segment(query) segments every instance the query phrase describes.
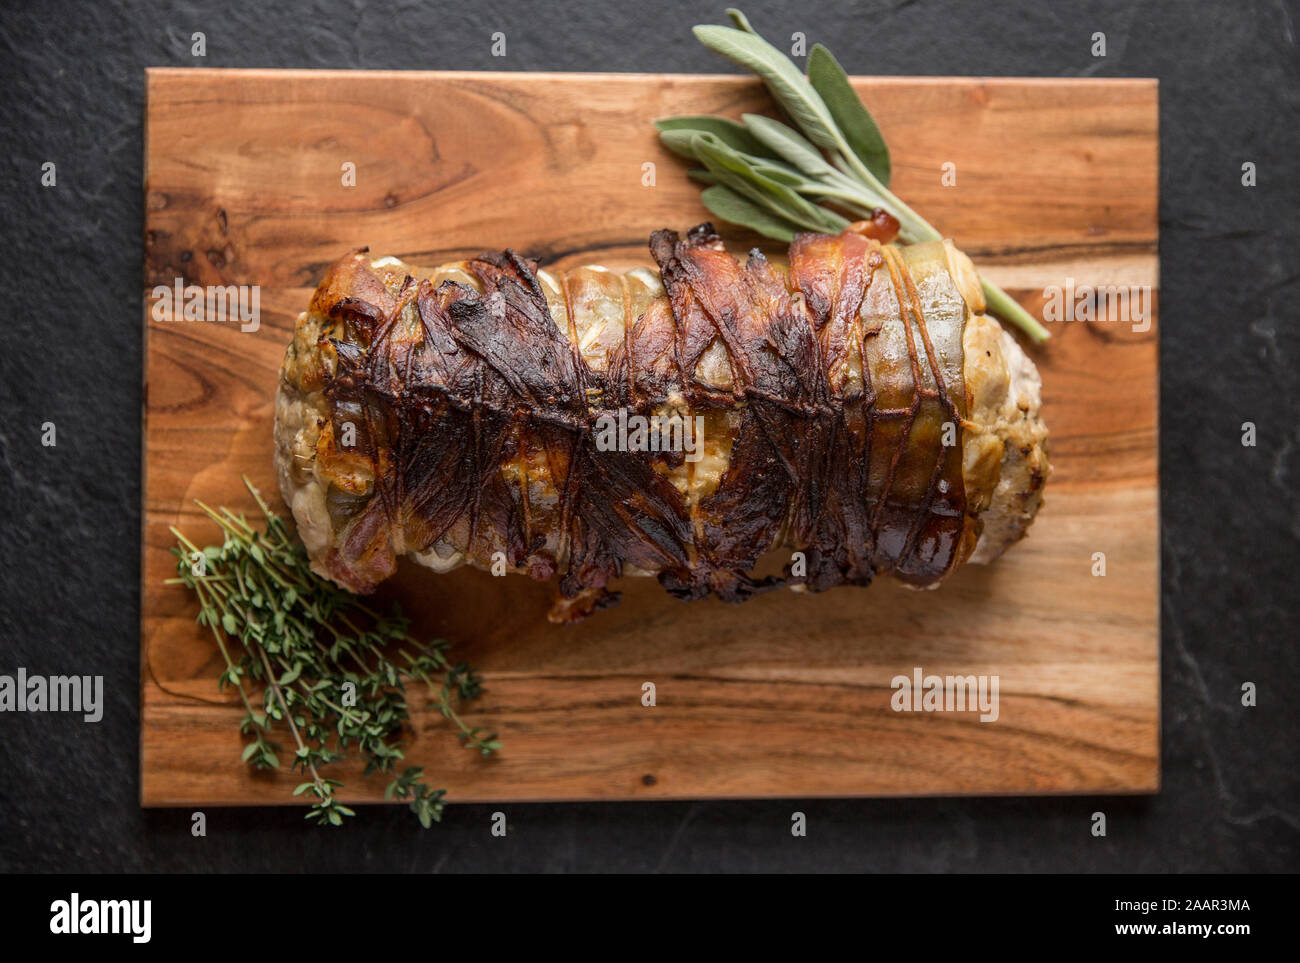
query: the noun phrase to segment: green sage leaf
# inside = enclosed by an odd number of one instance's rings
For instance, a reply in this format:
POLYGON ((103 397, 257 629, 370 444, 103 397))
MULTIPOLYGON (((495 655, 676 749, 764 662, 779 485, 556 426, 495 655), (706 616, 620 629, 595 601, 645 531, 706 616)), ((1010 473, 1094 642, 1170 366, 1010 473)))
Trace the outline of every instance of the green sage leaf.
POLYGON ((692 29, 696 37, 708 48, 758 75, 765 83, 776 99, 815 145, 828 149, 838 149, 841 145, 832 115, 821 97, 799 70, 783 53, 756 34, 722 26, 698 25, 692 29))
POLYGON ((819 186, 799 171, 779 161, 757 158, 743 155, 751 168, 779 183, 804 193, 815 189, 819 186))
POLYGON ((725 186, 714 185, 701 192, 701 200, 709 211, 721 219, 753 230, 770 238, 788 243, 792 241, 799 227, 753 203, 745 197, 725 186))
POLYGON ((781 122, 765 116, 745 113, 742 117, 746 129, 771 152, 783 159, 805 174, 815 177, 837 176, 838 172, 828 163, 814 145, 796 131, 781 122))
POLYGON ((744 124, 722 117, 685 115, 659 119, 654 122, 661 135, 661 140, 671 151, 695 160, 689 146, 690 137, 699 132, 710 133, 729 146, 741 152, 757 156, 776 156, 754 137, 744 124))
POLYGON ((821 97, 844 138, 859 160, 880 182, 882 186, 888 187, 891 175, 891 162, 888 147, 876 123, 852 86, 844 69, 825 46, 817 43, 808 56, 808 78, 811 85, 821 97))
POLYGON ((753 28, 745 14, 737 8, 727 8, 725 12, 735 25, 739 29, 746 32, 757 35, 757 31, 753 28))
POLYGON ((701 159, 718 178, 720 183, 749 198, 768 210, 809 230, 837 233, 845 228, 849 222, 833 212, 810 202, 789 187, 767 176, 754 168, 743 155, 718 142, 707 134, 698 134, 695 140, 694 148, 701 159))

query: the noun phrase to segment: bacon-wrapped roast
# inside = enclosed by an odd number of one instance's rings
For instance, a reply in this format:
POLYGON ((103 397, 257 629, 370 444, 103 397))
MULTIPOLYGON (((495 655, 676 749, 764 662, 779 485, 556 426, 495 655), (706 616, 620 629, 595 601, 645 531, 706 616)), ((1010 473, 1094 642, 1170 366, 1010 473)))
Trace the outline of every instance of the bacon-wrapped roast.
POLYGON ((440 573, 465 563, 559 581, 552 621, 574 621, 619 599, 610 582, 625 574, 652 575, 682 600, 714 595, 735 603, 780 585, 814 592, 888 573, 915 586, 934 586, 963 561, 990 561, 1023 535, 1041 502, 1048 466, 1037 370, 1012 338, 986 315, 978 278, 968 259, 947 241, 895 247, 879 221, 859 223, 838 236, 802 234, 790 245, 788 271, 754 251, 743 266, 727 253, 710 225, 653 234, 650 247, 660 272, 586 267, 554 274, 510 250, 426 270, 357 250, 334 263, 301 317, 283 363, 276 407, 276 462, 281 488, 317 571, 352 591, 370 592, 408 555, 440 573), (702 427, 693 447, 610 445, 602 429, 632 415, 702 427), (783 575, 754 572, 770 552, 785 560, 783 575))

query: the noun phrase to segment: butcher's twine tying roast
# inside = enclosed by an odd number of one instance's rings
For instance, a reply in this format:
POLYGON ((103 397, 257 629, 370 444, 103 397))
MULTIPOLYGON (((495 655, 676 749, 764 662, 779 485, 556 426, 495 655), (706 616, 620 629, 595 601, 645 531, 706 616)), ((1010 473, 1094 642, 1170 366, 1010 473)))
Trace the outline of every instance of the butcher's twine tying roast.
POLYGON ((283 491, 317 570, 352 591, 371 592, 406 554, 440 571, 465 563, 559 580, 553 620, 573 621, 619 600, 610 583, 623 574, 654 574, 676 598, 739 601, 783 585, 816 592, 887 573, 916 586, 934 585, 971 555, 992 558, 1021 536, 1038 507, 1048 470, 1037 373, 1011 337, 987 316, 970 262, 945 241, 902 247, 881 243, 868 223, 834 236, 802 233, 790 246, 788 272, 754 250, 743 266, 727 253, 709 224, 687 234, 659 230, 650 241, 659 274, 587 268, 552 275, 509 249, 429 271, 354 251, 333 265, 298 324, 283 367, 277 406, 277 462, 283 491), (598 429, 621 416, 700 421, 700 452, 609 449, 598 429), (761 559, 776 550, 785 562, 782 573, 756 574, 761 559))

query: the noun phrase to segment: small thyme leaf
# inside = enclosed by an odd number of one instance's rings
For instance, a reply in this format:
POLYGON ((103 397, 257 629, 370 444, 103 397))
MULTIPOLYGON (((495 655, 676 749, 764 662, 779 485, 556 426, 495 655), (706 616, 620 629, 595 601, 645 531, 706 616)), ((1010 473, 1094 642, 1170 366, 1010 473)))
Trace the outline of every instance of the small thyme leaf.
MULTIPOLYGON (((234 687, 246 710, 239 729, 248 739, 241 760, 256 769, 279 769, 281 746, 267 738, 274 722, 286 728, 294 740, 289 768, 310 777, 292 791, 315 798, 304 820, 337 827, 356 812, 335 798, 342 782, 322 775, 322 767, 342 759, 352 747, 366 760, 366 772, 392 772, 394 761, 404 759, 400 738, 411 722, 406 691, 411 682, 425 685, 442 715, 453 722, 460 741, 487 757, 502 747, 495 734, 464 723, 455 707, 480 695, 481 683, 471 667, 448 662, 446 640, 420 643, 409 634, 409 621, 395 608, 387 614, 374 611, 364 601, 314 574, 301 544, 244 477, 265 518, 265 530, 255 530, 243 516, 199 504, 225 535, 221 545, 199 549, 175 528, 178 577, 166 581, 193 590, 201 607, 197 622, 210 628, 226 666, 218 681, 219 688, 234 687)), ((441 820, 445 790, 429 788, 419 767, 409 767, 387 787, 386 798, 409 799, 412 812, 424 827, 441 820)))

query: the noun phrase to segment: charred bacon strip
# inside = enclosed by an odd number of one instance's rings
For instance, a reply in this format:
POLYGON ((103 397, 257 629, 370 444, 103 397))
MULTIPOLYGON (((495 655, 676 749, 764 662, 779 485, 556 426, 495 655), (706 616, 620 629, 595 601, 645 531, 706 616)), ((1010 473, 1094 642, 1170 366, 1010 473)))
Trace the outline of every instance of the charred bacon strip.
POLYGON ((656 574, 667 591, 684 600, 713 595, 732 603, 789 583, 817 592, 842 584, 865 585, 882 572, 922 586, 940 580, 971 550, 977 528, 965 505, 961 433, 967 410, 961 339, 967 311, 948 274, 941 243, 897 249, 872 237, 876 224, 834 235, 801 234, 790 247, 788 275, 755 250, 743 266, 727 253, 710 225, 702 223, 686 235, 659 230, 650 241, 664 291, 641 306, 621 294, 622 337, 605 346, 604 364, 592 363, 574 320, 574 302, 585 298, 609 308, 615 291, 592 293, 602 280, 570 271, 549 298, 535 263, 509 250, 465 262, 462 281, 386 277, 359 252, 339 260, 318 289, 310 314, 320 319, 318 383, 328 415, 315 446, 314 474, 326 487, 331 539, 312 555, 330 578, 355 591, 368 592, 394 571, 398 555, 442 550, 486 568, 499 551, 509 568, 542 580, 560 575, 555 619, 574 620, 618 600, 609 584, 628 570, 656 574), (622 410, 646 416, 667 411, 704 416, 726 458, 725 469, 702 482, 680 451, 604 451, 596 445, 598 419, 622 410), (762 556, 777 546, 805 555, 802 574, 754 575, 762 556))

